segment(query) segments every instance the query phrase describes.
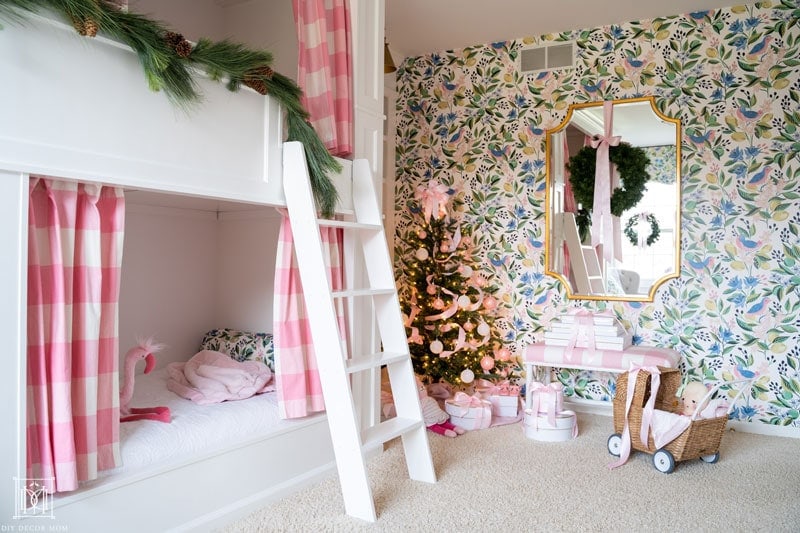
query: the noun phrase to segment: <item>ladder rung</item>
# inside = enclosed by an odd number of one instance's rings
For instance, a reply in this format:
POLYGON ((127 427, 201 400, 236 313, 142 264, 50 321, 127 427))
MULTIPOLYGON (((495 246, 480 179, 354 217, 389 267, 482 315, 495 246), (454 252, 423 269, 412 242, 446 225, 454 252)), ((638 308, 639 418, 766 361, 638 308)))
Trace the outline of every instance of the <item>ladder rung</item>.
POLYGON ((392 288, 386 289, 354 289, 338 291, 334 291, 331 293, 334 298, 358 297, 367 296, 373 296, 392 295, 396 293, 396 289, 392 288))
POLYGON ((350 221, 346 221, 330 219, 317 219, 318 226, 327 227, 362 230, 369 231, 383 231, 383 226, 379 224, 372 224, 350 221))
POLYGON ((410 431, 415 430, 423 426, 423 420, 418 420, 394 417, 369 428, 363 432, 362 447, 367 448, 371 446, 387 442, 410 431))
POLYGON ((409 357, 409 353, 383 352, 376 353, 352 358, 347 361, 347 372, 352 373, 377 368, 386 365, 407 360, 409 357))

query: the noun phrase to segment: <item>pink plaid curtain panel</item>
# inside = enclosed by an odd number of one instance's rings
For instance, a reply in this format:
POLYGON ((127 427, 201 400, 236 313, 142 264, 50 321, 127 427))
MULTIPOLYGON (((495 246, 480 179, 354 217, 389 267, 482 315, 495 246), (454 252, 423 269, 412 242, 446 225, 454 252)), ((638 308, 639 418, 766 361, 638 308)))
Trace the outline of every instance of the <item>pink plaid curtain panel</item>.
POLYGON ((349 11, 345 0, 292 0, 299 45, 298 66, 298 84, 303 91, 302 103, 310 115, 310 121, 323 143, 334 156, 349 157, 353 152, 352 72, 349 11))
POLYGON ((118 305, 124 222, 124 201, 121 189, 32 177, 30 184, 29 211, 27 347, 27 476, 54 479, 47 490, 60 492, 77 489, 79 482, 96 478, 98 471, 119 466, 118 305))
MULTIPOLYGON (((281 226, 277 251, 274 293, 274 314, 275 374, 280 416, 285 419, 303 417, 325 409, 310 326, 307 317, 302 285, 294 249, 294 243, 289 217, 284 214, 281 226)), ((326 258, 330 258, 327 278, 333 291, 342 290, 344 282, 342 260, 343 231, 337 228, 321 228, 320 233, 326 258)), ((337 307, 340 333, 345 340, 344 314, 343 305, 337 307)))

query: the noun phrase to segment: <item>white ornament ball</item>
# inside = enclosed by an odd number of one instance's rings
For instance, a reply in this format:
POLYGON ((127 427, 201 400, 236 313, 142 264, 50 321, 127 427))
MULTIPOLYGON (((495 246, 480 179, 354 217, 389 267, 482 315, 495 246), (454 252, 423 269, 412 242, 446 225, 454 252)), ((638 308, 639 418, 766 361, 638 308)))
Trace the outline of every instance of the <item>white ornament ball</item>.
POLYGON ((430 351, 435 354, 440 354, 443 350, 444 347, 442 342, 439 339, 432 341, 430 345, 430 351))
POLYGON ((477 330, 480 335, 485 336, 489 334, 490 332, 490 326, 485 322, 481 322, 483 323, 479 324, 477 330))
POLYGON ((463 383, 468 384, 474 381, 475 376, 473 371, 469 369, 464 369, 460 375, 460 378, 463 383))
POLYGON ((460 295, 458 299, 458 304, 461 308, 465 308, 469 306, 471 302, 470 298, 466 295, 460 295))
POLYGON ((423 261, 427 260, 429 256, 428 250, 423 248, 421 248, 416 251, 415 255, 418 260, 423 261))
POLYGON ((463 265, 459 267, 459 271, 462 276, 466 278, 470 278, 473 274, 473 270, 470 266, 464 265, 463 265))

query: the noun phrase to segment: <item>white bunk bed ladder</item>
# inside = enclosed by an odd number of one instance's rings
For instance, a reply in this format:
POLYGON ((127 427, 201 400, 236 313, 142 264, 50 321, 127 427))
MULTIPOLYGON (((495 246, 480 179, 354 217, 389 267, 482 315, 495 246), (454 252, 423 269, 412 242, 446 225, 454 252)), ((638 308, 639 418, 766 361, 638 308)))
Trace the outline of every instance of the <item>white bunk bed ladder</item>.
POLYGON ((574 214, 569 212, 559 213, 562 218, 562 226, 570 257, 570 263, 579 294, 605 294, 605 289, 602 271, 596 250, 590 245, 585 245, 581 243, 574 214))
POLYGON ((433 483, 436 479, 402 317, 376 193, 367 160, 355 160, 353 166, 353 187, 354 221, 318 219, 302 143, 288 141, 284 146, 283 181, 288 211, 295 242, 295 252, 302 282, 337 467, 347 515, 374 522, 376 515, 365 460, 365 452, 399 436, 402 440, 408 472, 411 479, 433 483), (353 287, 334 292, 328 281, 319 229, 328 226, 355 233, 354 244, 363 249, 369 287, 353 287), (349 354, 339 331, 335 309, 335 299, 371 298, 383 351, 370 354, 349 354), (386 364, 396 409, 397 416, 368 428, 360 428, 351 385, 351 374, 380 370, 386 364))

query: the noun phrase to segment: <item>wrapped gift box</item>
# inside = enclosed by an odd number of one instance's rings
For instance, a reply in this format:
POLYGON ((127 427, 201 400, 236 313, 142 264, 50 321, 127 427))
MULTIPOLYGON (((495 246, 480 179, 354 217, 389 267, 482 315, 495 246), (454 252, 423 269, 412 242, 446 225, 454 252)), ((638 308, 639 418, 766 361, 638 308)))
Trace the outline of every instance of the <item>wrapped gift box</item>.
POLYGON ((561 442, 570 440, 576 437, 578 433, 576 413, 567 409, 555 415, 554 423, 551 424, 548 420, 548 416, 544 414, 534 414, 529 408, 525 413, 523 426, 526 437, 534 440, 548 442, 561 442))
POLYGON ((492 405, 492 415, 495 417, 517 417, 519 408, 520 399, 518 395, 506 395, 492 394, 488 398, 492 405))
POLYGON ((485 429, 490 426, 492 418, 492 403, 488 400, 481 399, 477 396, 469 396, 464 393, 459 392, 451 399, 445 400, 445 410, 450 416, 450 422, 467 430, 485 429))

